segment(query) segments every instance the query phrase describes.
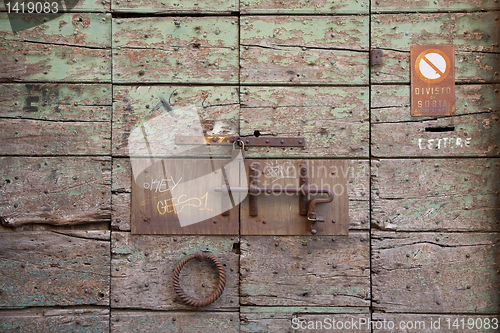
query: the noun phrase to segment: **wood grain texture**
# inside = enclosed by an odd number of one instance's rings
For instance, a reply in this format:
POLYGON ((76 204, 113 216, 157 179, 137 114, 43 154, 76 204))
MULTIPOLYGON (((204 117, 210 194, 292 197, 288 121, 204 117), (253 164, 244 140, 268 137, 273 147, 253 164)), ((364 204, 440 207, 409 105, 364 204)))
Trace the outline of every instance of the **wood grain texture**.
POLYGON ((350 232, 349 236, 284 237, 254 236, 244 236, 241 241, 240 272, 240 301, 242 305, 277 306, 366 306, 370 304, 369 251, 369 235, 364 232, 350 232))
POLYGON ((307 2, 299 0, 284 1, 280 0, 249 0, 240 2, 240 10, 242 14, 288 14, 292 15, 301 14, 367 14, 369 11, 369 0, 363 0, 354 2, 347 0, 339 0, 332 2, 325 0, 312 0, 307 2))
MULTIPOLYGON (((365 160, 348 160, 349 172, 348 172, 349 220, 349 229, 354 230, 363 230, 369 228, 369 179, 370 175, 369 162, 365 160)), ((112 185, 112 199, 113 205, 111 226, 113 230, 126 231, 131 231, 130 217, 131 215, 130 207, 131 203, 131 172, 130 160, 126 158, 113 158, 112 185)))
MULTIPOLYGON (((239 132, 238 117, 239 111, 238 88, 226 86, 191 86, 114 86, 113 136, 113 156, 129 156, 128 142, 131 131, 148 121, 154 122, 156 117, 167 114, 167 110, 162 106, 161 97, 175 109, 182 113, 180 109, 194 105, 198 114, 198 119, 192 119, 191 125, 200 123, 201 131, 209 135, 226 135, 235 134, 239 132)), ((173 124, 170 131, 163 130, 155 139, 159 144, 155 149, 170 152, 175 142, 175 134, 174 129, 180 134, 185 133, 187 129, 173 124)), ((228 154, 231 147, 223 149, 228 154)))
POLYGON ((151 18, 127 19, 117 19, 113 25, 113 42, 117 41, 117 46, 113 45, 114 49, 113 70, 113 82, 117 83, 142 82, 167 83, 207 83, 211 84, 238 83, 238 17, 174 17, 167 20, 151 18))
POLYGON ((119 333, 136 332, 152 333, 161 332, 184 333, 197 333, 202 331, 239 333, 239 317, 237 312, 157 312, 159 311, 138 313, 123 311, 117 312, 113 311, 111 322, 111 332, 121 332, 119 333))
POLYGON ((372 236, 372 285, 374 310, 388 312, 437 313, 463 313, 486 314, 499 313, 499 272, 498 262, 500 252, 498 248, 499 238, 497 233, 413 233, 375 232, 372 236))
POLYGON ((53 84, 0 84, 0 118, 17 118, 38 120, 61 121, 87 121, 104 122, 111 119, 111 85, 107 84, 53 84))
POLYGON ((1 64, 0 81, 29 81, 34 82, 41 81, 64 82, 111 82, 111 49, 111 15, 86 14, 65 14, 54 17, 46 22, 42 21, 42 16, 29 17, 21 15, 14 19, 14 23, 18 23, 19 28, 24 30, 14 33, 5 13, 0 28, 3 42, 0 47, 1 64))
POLYGON ((87 309, 84 308, 80 309, 44 309, 12 310, 3 311, 0 315, 0 329, 3 332, 24 332, 28 333, 51 332, 59 332, 64 333, 69 332, 94 333, 109 332, 109 310, 105 310, 87 309))
POLYGON ((495 159, 444 159, 422 160, 413 159, 401 160, 388 160, 372 161, 372 225, 378 229, 400 231, 488 231, 493 232, 498 230, 500 221, 500 181, 498 177, 500 170, 500 162, 495 159))
POLYGON ((455 80, 460 83, 487 82, 495 83, 500 81, 499 37, 499 18, 500 12, 489 12, 432 14, 381 14, 372 16, 372 47, 383 50, 381 65, 372 66, 371 75, 372 83, 410 83, 410 45, 436 44, 454 44, 456 52, 455 57, 455 80))
POLYGON ((356 332, 370 332, 369 325, 370 316, 368 308, 355 307, 264 307, 243 306, 240 311, 241 325, 241 332, 247 333, 268 332, 290 332, 312 330, 310 331, 334 330, 356 332), (356 324, 352 328, 352 323, 356 324), (364 323, 361 327, 359 323, 364 323), (347 330, 345 324, 349 327, 347 330))
POLYGON ((499 85, 468 85, 456 87, 456 115, 447 117, 410 117, 409 100, 410 90, 408 86, 401 86, 397 87, 392 86, 374 86, 372 92, 374 97, 371 117, 372 123, 372 154, 377 157, 414 156, 444 157, 453 156, 498 156, 500 152, 500 110, 498 106, 500 100, 499 85))
POLYGON ((235 12, 239 10, 239 1, 233 0, 215 0, 208 2, 196 0, 170 1, 164 2, 157 0, 140 0, 138 1, 121 1, 112 5, 113 12, 158 14, 167 14, 171 13, 176 14, 227 14, 235 12))
POLYGON ((9 233, 1 232, 0 237, 0 290, 0 308, 19 308, 39 306, 98 305, 109 306, 110 264, 110 241, 89 239, 58 234, 51 232, 29 232, 9 233))
POLYGON ((388 12, 439 12, 483 10, 499 10, 500 8, 498 1, 492 0, 434 0, 423 0, 419 1, 407 0, 392 0, 390 1, 372 1, 372 11, 385 13, 388 12))
MULTIPOLYGON (((199 309, 199 311, 225 311, 238 309, 239 303, 238 255, 233 250, 233 246, 237 249, 238 238, 226 236, 167 236, 163 237, 153 236, 138 236, 120 232, 113 232, 112 241, 111 293, 111 308, 124 308, 166 310, 185 310, 191 308, 183 304, 175 294, 172 283, 173 270, 179 261, 186 256, 200 250, 206 250, 217 257, 225 267, 226 273, 226 286, 220 298, 209 306, 199 309)), ((201 298, 211 295, 217 286, 218 280, 216 270, 206 261, 200 263, 196 261, 191 261, 182 268, 180 277, 181 285, 186 293, 194 297, 201 298)))
MULTIPOLYGON (((58 13, 71 12, 109 12, 111 5, 110 1, 94 0, 69 0, 64 1, 57 1, 58 5, 58 13)), ((0 11, 6 11, 5 3, 10 1, 6 0, 0 0, 0 11)))
POLYGON ((494 328, 498 322, 498 314, 486 315, 464 315, 456 314, 452 315, 410 314, 398 314, 374 312, 372 316, 373 326, 377 332, 385 333, 394 332, 394 329, 389 329, 390 322, 394 323, 394 328, 399 329, 402 331, 406 329, 411 332, 412 330, 421 332, 424 331, 441 331, 453 333, 460 333, 465 331, 484 332, 495 332, 498 328, 494 328), (489 328, 483 328, 488 324, 489 328), (384 327, 385 320, 385 329, 384 327))
POLYGON ((368 99, 368 87, 361 87, 243 87, 241 93, 240 129, 242 136, 251 136, 257 131, 262 135, 291 136, 300 136, 305 138, 307 145, 305 149, 299 148, 249 147, 246 153, 248 158, 257 157, 339 157, 343 158, 362 157, 368 157, 369 128, 368 99))
POLYGON ((15 227, 26 224, 35 223, 58 225, 69 225, 89 223, 109 222, 111 206, 110 197, 111 168, 110 159, 105 157, 86 158, 61 158, 49 157, 45 158, 35 157, 0 157, 0 164, 2 171, 0 214, 2 224, 11 227, 15 227))

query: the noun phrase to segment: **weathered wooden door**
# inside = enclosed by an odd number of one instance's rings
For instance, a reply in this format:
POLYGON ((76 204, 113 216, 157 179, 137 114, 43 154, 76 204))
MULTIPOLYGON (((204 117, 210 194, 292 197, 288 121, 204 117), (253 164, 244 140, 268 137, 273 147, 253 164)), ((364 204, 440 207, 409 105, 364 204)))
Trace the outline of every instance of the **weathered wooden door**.
MULTIPOLYGON (((24 14, 12 11, 13 2, 5 1, 0 14, 1 62, 0 83, 0 195, 0 327, 2 332, 76 331, 85 332, 291 332, 331 330, 360 332, 429 331, 494 331, 498 330, 499 296, 499 123, 500 87, 499 30, 500 6, 496 0, 472 1, 267 0, 167 1, 81 1, 51 5, 52 13, 24 14), (294 197, 259 200, 259 217, 250 217, 248 201, 206 225, 204 230, 223 230, 218 234, 175 231, 165 235, 134 235, 131 207, 132 176, 130 137, 132 130, 168 111, 165 101, 174 108, 196 106, 205 135, 304 137, 307 147, 246 147, 246 161, 279 168, 307 161, 314 182, 343 175, 347 202, 336 203, 339 212, 325 223, 346 223, 348 234, 334 227, 314 235, 301 228, 294 197), (410 112, 410 46, 425 44, 455 44, 456 114, 444 117, 411 117, 410 112), (183 304, 172 289, 173 268, 182 258, 202 249, 218 257, 226 269, 227 285, 220 299, 206 307, 195 309, 183 304), (382 50, 380 64, 372 64, 370 56, 373 49, 382 50), (339 165, 335 172, 321 174, 330 165, 339 165)), ((218 282, 215 269, 207 262, 190 262, 182 269, 181 282, 186 292, 199 298, 210 295, 218 282)))

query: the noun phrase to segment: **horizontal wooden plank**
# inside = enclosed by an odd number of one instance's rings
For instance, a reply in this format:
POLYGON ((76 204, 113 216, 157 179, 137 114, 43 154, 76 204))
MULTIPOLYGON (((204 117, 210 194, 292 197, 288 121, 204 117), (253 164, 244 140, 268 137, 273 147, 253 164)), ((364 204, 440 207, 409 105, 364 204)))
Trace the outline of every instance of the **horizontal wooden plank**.
POLYGON ((113 3, 112 8, 113 12, 120 13, 134 13, 175 14, 183 13, 184 14, 213 14, 233 13, 239 11, 239 1, 235 0, 215 0, 208 2, 196 0, 184 0, 163 2, 158 0, 139 0, 137 1, 124 1, 113 3))
MULTIPOLYGON (((380 123, 388 123, 430 120, 435 119, 435 117, 412 117, 410 111, 410 99, 411 89, 409 85, 375 85, 371 87, 371 120, 373 125, 380 123)), ((455 85, 455 104, 456 108, 455 115, 459 116, 495 112, 500 110, 500 84, 476 84, 472 85, 455 85)))
MULTIPOLYGON (((220 298, 209 306, 201 308, 200 311, 224 311, 237 309, 239 305, 239 299, 238 256, 237 252, 238 238, 226 236, 167 236, 159 238, 158 236, 139 236, 121 232, 113 232, 112 240, 111 299, 111 307, 116 308, 124 308, 166 310, 182 310, 191 308, 183 304, 175 294, 172 283, 172 276, 174 268, 181 259, 199 250, 208 251, 217 257, 225 267, 226 273, 226 286, 220 298)), ((180 277, 181 285, 185 292, 193 297, 202 298, 210 296, 217 286, 218 280, 216 271, 207 261, 201 262, 193 261, 183 267, 180 277)))
POLYGON ((113 312, 111 322, 111 332, 137 332, 152 333, 161 332, 184 333, 197 333, 201 331, 209 330, 213 332, 218 332, 239 333, 239 316, 237 312, 159 312, 146 312, 138 313, 121 311, 119 312, 113 312))
POLYGON ((372 125, 372 151, 374 156, 381 157, 410 157, 431 156, 435 157, 464 156, 498 156, 500 152, 500 125, 498 121, 500 117, 500 112, 493 112, 463 115, 420 121, 378 123, 372 125))
POLYGON ((369 251, 369 235, 364 232, 352 232, 347 236, 284 237, 254 236, 244 236, 241 241, 240 272, 240 300, 242 305, 283 306, 366 306, 370 304, 370 283, 369 270, 370 266, 369 251))
POLYGON ((240 10, 242 14, 315 14, 367 14, 369 11, 369 0, 362 0, 354 2, 347 0, 339 0, 332 2, 324 0, 312 0, 307 2, 299 0, 284 1, 280 0, 248 0, 240 2, 240 10))
MULTIPOLYGON (((169 151, 172 155, 171 147, 175 142, 175 135, 185 134, 190 130, 187 125, 199 124, 203 127, 199 130, 207 135, 226 135, 238 133, 239 129, 238 123, 239 103, 237 87, 221 86, 191 86, 114 86, 113 137, 113 156, 129 156, 128 144, 130 133, 133 129, 149 121, 152 127, 159 125, 162 135, 154 137, 154 142, 150 142, 155 152, 169 151), (198 114, 198 119, 191 119, 189 124, 183 122, 162 124, 153 119, 162 119, 160 115, 168 115, 166 108, 162 103, 161 97, 174 108, 174 112, 182 114, 182 108, 194 105, 198 114), (186 124, 186 128, 182 127, 181 124, 186 124)), ((231 147, 229 146, 223 149, 228 153, 231 147)), ((188 113, 195 118, 196 113, 188 113)))
POLYGON ((372 162, 372 225, 382 230, 410 231, 497 231, 500 223, 499 217, 500 183, 498 176, 500 172, 500 162, 495 159, 443 159, 421 160, 416 159, 394 160, 382 160, 372 162))
POLYGON ((110 263, 110 242, 57 234, 53 232, 17 232, 9 233, 1 232, 0 237, 0 264, 1 268, 0 281, 0 308, 18 308, 38 306, 98 305, 109 305, 110 263))
POLYGON ((315 331, 330 330, 334 330, 354 332, 369 332, 370 328, 369 324, 370 316, 368 308, 355 307, 261 307, 243 306, 240 311, 241 325, 241 332, 249 333, 260 332, 291 332, 290 330, 304 331, 309 330, 315 331))
MULTIPOLYGON (((84 13, 32 14, 14 14, 0 13, 0 37, 5 41, 44 43, 48 45, 55 44, 73 46, 80 46, 90 48, 107 48, 111 47, 111 14, 84 13)), ((16 3, 12 0, 12 4, 16 3)))
POLYGON ((240 48, 240 65, 241 71, 240 82, 246 84, 278 84, 309 85, 362 85, 368 83, 368 61, 368 52, 363 52, 338 50, 329 50, 296 46, 275 47, 245 46, 240 48))
POLYGON ((51 44, 47 44, 43 45, 39 43, 9 41, 3 43, 0 47, 0 56, 1 62, 0 81, 24 81, 37 82, 41 81, 62 82, 93 82, 95 83, 111 81, 111 51, 108 49, 99 49, 51 44))
MULTIPOLYGON (((349 229, 354 230, 369 229, 369 162, 365 160, 349 160, 348 185, 349 207, 349 229)), ((111 225, 113 230, 126 231, 131 231, 130 219, 131 213, 130 209, 131 205, 131 169, 130 160, 126 158, 113 158, 112 185, 112 218, 111 225)))
POLYGON ((367 50, 369 45, 369 16, 247 16, 242 18, 240 36, 240 43, 244 46, 254 46, 269 47, 290 46, 312 48, 356 50, 367 50))
POLYGON ((0 118, 17 118, 43 120, 58 121, 108 121, 111 117, 111 85, 107 84, 56 84, 49 83, 45 84, 0 84, 0 118))
POLYGON ((17 155, 106 155, 110 153, 111 140, 110 136, 111 128, 111 121, 103 122, 59 121, 51 121, 27 119, 12 119, 4 118, 0 120, 0 137, 2 154, 17 155))
POLYGON ((467 0, 424 0, 420 1, 404 0, 393 0, 387 1, 373 0, 371 6, 372 11, 385 13, 388 12, 416 12, 414 11, 423 12, 440 12, 461 11, 484 10, 496 10, 500 9, 500 4, 494 0, 477 0, 473 1, 467 0))
POLYGON ((109 222, 111 205, 110 199, 111 165, 110 159, 105 157, 84 158, 26 157, 0 157, 0 164, 2 171, 2 182, 0 188, 2 199, 0 203, 0 216, 3 225, 14 227, 31 223, 37 223, 57 225, 63 225, 102 222, 109 222))
POLYGON ((429 233, 375 232, 372 236, 372 276, 373 306, 376 311, 393 312, 432 313, 464 313, 485 314, 498 313, 499 309, 498 297, 499 269, 496 259, 499 254, 499 235, 495 233, 429 233))
MULTIPOLYGON (((60 13, 69 12, 109 12, 111 3, 105 0, 80 0, 76 1, 74 0, 72 1, 56 1, 57 6, 51 6, 51 10, 56 10, 60 13)), ((0 11, 7 11, 7 6, 6 8, 5 3, 9 2, 14 3, 15 1, 4 0, 0 0, 0 11)), ((28 10, 27 4, 24 11, 28 10)), ((12 16, 17 15, 13 11, 12 16)), ((51 4, 54 2, 50 2, 51 4)), ((21 7, 19 10, 21 11, 21 7)))
POLYGON ((484 332, 494 332, 498 330, 499 324, 498 314, 490 315, 447 315, 415 314, 398 314, 374 312, 372 316, 372 325, 377 332, 385 333, 394 332, 395 329, 419 332, 426 331, 442 331, 452 333, 460 333, 465 331, 484 332), (389 327, 395 327, 392 329, 389 327))
POLYGON ((500 66, 498 37, 500 12, 476 12, 474 13, 420 14, 388 14, 374 15, 372 21, 372 47, 383 50, 381 65, 372 66, 371 77, 372 83, 410 83, 410 46, 428 44, 454 44, 456 52, 455 57, 455 82, 500 82, 500 66), (425 27, 424 32, 414 27, 425 27))
POLYGON ((96 332, 105 332, 109 331, 109 310, 81 309, 30 309, 28 310, 3 311, 0 315, 0 329, 3 332, 24 332, 28 333, 51 332, 83 332, 87 333, 96 332))
POLYGON ((172 49, 172 47, 199 48, 237 48, 239 43, 238 36, 238 17, 234 16, 224 17, 154 17, 132 18, 122 18, 113 20, 113 48, 117 47, 167 49, 172 49))
POLYGON ((300 136, 306 139, 306 148, 254 147, 248 148, 247 157, 351 157, 368 157, 369 130, 368 119, 368 87, 362 87, 253 87, 243 87, 241 97, 240 127, 242 136, 251 136, 257 132, 261 135, 292 136, 300 136))

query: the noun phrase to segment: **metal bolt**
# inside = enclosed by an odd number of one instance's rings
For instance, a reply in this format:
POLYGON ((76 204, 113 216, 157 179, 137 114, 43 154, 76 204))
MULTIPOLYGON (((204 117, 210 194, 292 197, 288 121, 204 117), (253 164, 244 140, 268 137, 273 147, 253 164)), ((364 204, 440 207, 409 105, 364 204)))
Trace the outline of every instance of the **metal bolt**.
POLYGON ((333 33, 332 32, 331 37, 335 37, 336 35, 337 34, 333 33))

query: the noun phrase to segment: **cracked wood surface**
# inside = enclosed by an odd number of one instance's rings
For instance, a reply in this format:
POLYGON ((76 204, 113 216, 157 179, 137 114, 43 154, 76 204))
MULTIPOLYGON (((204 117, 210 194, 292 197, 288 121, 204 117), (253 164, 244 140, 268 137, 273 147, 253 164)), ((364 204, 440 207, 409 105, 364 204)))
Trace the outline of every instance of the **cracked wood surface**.
POLYGON ((93 14, 89 13, 69 14, 54 14, 48 22, 43 21, 43 17, 39 15, 20 15, 13 18, 15 22, 22 30, 15 33, 11 30, 10 23, 6 13, 0 13, 0 37, 3 42, 0 48, 1 66, 0 81, 19 81, 82 82, 111 82, 111 16, 107 14, 93 14))
POLYGON ((118 13, 137 13, 160 14, 227 14, 239 11, 239 1, 235 0, 214 0, 208 1, 192 0, 172 1, 150 0, 138 0, 136 1, 125 1, 113 2, 112 7, 113 12, 118 13))
MULTIPOLYGON (((105 12, 105 11, 109 12, 111 7, 109 1, 95 0, 73 0, 69 1, 57 1, 58 5, 58 13, 73 12, 105 12)), ((5 3, 10 1, 8 0, 0 0, 0 11, 6 11, 5 3)), ((15 13, 12 14, 16 15, 15 13)))
POLYGON ((382 1, 378 0, 371 3, 372 7, 371 8, 373 12, 380 12, 384 13, 389 12, 416 12, 414 11, 423 12, 443 12, 458 11, 489 10, 496 10, 500 9, 500 5, 498 1, 494 0, 421 0, 417 1, 411 0, 400 0, 382 1))
MULTIPOLYGON (((173 270, 180 260, 186 256, 201 250, 207 251, 216 256, 225 267, 226 279, 226 286, 220 298, 209 306, 197 309, 199 311, 230 311, 237 310, 239 306, 239 274, 238 256, 233 249, 239 241, 237 237, 221 236, 155 236, 133 235, 121 232, 113 232, 111 241, 112 247, 111 276, 111 308, 136 308, 156 310, 191 310, 192 308, 183 304, 174 291, 172 281, 173 270)), ((188 295, 197 298, 203 298, 211 295, 218 285, 218 277, 216 269, 206 260, 201 263, 194 259, 186 264, 180 273, 180 282, 183 289, 188 295)))
POLYGON ((297 0, 289 0, 285 1, 281 0, 247 0, 240 2, 240 12, 243 14, 288 14, 292 15, 311 14, 368 14, 370 5, 368 0, 361 0, 357 1, 347 0, 338 0, 334 1, 322 0, 311 0, 307 1, 297 0))
POLYGON ((481 231, 494 232, 499 230, 500 216, 499 204, 500 200, 500 180, 498 176, 500 172, 500 162, 495 159, 443 159, 421 160, 417 159, 391 160, 384 159, 379 161, 373 161, 371 174, 372 180, 372 226, 382 230, 405 231, 481 231))
POLYGON ((361 157, 368 157, 369 127, 369 100, 368 87, 241 87, 240 127, 241 135, 246 136, 254 135, 256 130, 261 135, 292 136, 301 136, 305 138, 308 145, 304 148, 249 147, 246 156, 250 158, 273 157, 340 157, 344 158, 361 157))
POLYGON ((69 236, 50 232, 0 232, 0 308, 17 308, 51 306, 94 305, 109 306, 110 281, 110 242, 106 241, 69 236))
POLYGON ((498 246, 500 236, 496 233, 443 233, 423 232, 415 233, 373 232, 372 237, 372 276, 373 306, 376 311, 391 312, 434 313, 463 313, 486 314, 499 313, 499 283, 498 266, 500 253, 498 246))
POLYGON ((156 333, 160 331, 164 332, 181 333, 198 333, 201 331, 210 331, 214 333, 222 332, 226 333, 240 333, 239 317, 238 312, 198 312, 194 313, 186 312, 138 312, 140 313, 125 311, 113 311, 111 318, 111 332, 117 332, 124 333, 133 332, 156 333))
POLYGON ((3 172, 0 187, 2 198, 0 205, 0 216, 3 226, 16 227, 31 223, 58 225, 70 225, 90 223, 109 222, 111 214, 111 199, 110 195, 111 171, 111 162, 109 157, 84 157, 71 159, 52 157, 0 157, 0 165, 3 172))
POLYGON ((371 112, 372 142, 372 154, 377 157, 426 157, 499 156, 500 152, 500 96, 499 92, 500 85, 472 85, 456 86, 456 115, 444 117, 411 117, 409 108, 410 86, 372 86, 372 92, 373 99, 371 112))
MULTIPOLYGON (((129 156, 129 137, 132 130, 150 121, 148 128, 155 129, 154 127, 161 115, 168 114, 161 98, 173 108, 175 113, 180 116, 184 115, 182 109, 194 106, 197 113, 185 113, 193 118, 188 126, 200 125, 199 133, 206 133, 206 135, 223 136, 239 134, 238 116, 239 108, 238 87, 222 86, 114 86, 113 135, 113 156, 129 156)), ((175 147, 175 135, 184 135, 189 128, 183 128, 175 123, 165 121, 165 125, 159 124, 158 133, 150 143, 155 151, 173 154, 175 147)), ((232 146, 211 147, 212 152, 229 156, 232 146)), ((183 154, 194 154, 187 152, 183 153, 179 150, 176 156, 183 154)))
POLYGON ((241 305, 275 306, 368 306, 370 302, 370 281, 369 234, 365 232, 351 232, 348 236, 304 236, 294 237, 246 236, 241 239, 240 274, 240 299, 241 305))
POLYGON ((371 67, 371 82, 375 84, 382 83, 410 83, 410 45, 437 44, 455 44, 455 79, 457 83, 477 83, 481 82, 494 83, 500 82, 500 71, 499 22, 500 12, 492 11, 490 12, 422 14, 387 14, 373 15, 371 20, 372 46, 383 51, 381 59, 381 65, 371 67), (423 30, 414 28, 422 26, 423 30))

